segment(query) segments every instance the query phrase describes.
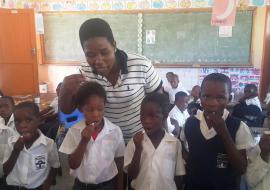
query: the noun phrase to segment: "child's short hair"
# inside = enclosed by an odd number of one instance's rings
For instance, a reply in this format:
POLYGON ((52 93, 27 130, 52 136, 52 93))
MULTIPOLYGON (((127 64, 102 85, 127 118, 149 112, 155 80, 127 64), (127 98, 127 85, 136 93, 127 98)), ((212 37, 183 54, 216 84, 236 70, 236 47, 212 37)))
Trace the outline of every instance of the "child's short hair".
POLYGON ((90 81, 92 82, 86 82, 82 84, 79 88, 78 93, 77 91, 76 101, 77 105, 79 108, 83 106, 88 98, 89 96, 96 95, 99 97, 104 99, 104 104, 106 101, 106 94, 105 90, 99 83, 90 81))
POLYGON ((187 97, 188 95, 188 94, 182 91, 180 91, 176 93, 175 96, 175 101, 179 100, 178 99, 178 98, 183 97, 187 97))
POLYGON ((231 93, 232 87, 231 81, 229 77, 221 73, 212 73, 208 75, 203 79, 201 86, 201 89, 203 89, 205 82, 210 81, 217 82, 221 82, 225 84, 227 84, 229 91, 229 93, 231 93))
POLYGON ((258 89, 256 85, 254 84, 246 84, 244 88, 244 92, 247 93, 257 93, 258 91, 258 89))
POLYGON ((14 99, 10 96, 4 96, 0 97, 0 99, 6 99, 10 102, 12 106, 16 106, 15 105, 14 99))
POLYGON ((23 102, 22 102, 15 106, 15 111, 18 109, 26 109, 24 108, 32 110, 35 116, 38 117, 39 117, 39 108, 37 104, 33 102, 27 101, 23 102))
POLYGON ((168 97, 164 94, 163 94, 156 92, 152 92, 154 93, 147 94, 143 100, 141 105, 142 105, 146 103, 150 103, 150 102, 154 103, 159 106, 162 112, 162 114, 167 115, 168 115, 169 111, 169 106, 170 106, 168 97))
POLYGON ((98 18, 87 19, 80 27, 79 32, 80 42, 82 47, 83 45, 83 43, 89 39, 91 38, 98 37, 104 37, 113 45, 115 42, 113 34, 110 26, 105 20, 98 18))

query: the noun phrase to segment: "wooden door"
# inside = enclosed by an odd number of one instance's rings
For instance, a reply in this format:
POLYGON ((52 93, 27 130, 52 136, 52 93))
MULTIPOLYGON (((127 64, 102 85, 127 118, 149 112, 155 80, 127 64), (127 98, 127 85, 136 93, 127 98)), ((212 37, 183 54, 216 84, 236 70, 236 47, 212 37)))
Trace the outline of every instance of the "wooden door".
POLYGON ((37 61, 36 44, 35 23, 34 10, 30 9, 0 9, 0 89, 7 95, 15 95, 38 94, 38 70, 37 61))

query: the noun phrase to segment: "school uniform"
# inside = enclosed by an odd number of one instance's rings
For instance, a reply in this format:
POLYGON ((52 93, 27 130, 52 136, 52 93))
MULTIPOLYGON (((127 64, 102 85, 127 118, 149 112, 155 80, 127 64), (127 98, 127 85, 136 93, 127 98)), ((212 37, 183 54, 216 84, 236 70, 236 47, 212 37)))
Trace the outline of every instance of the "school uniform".
POLYGON ((253 105, 257 106, 260 110, 261 111, 262 111, 261 104, 259 99, 257 95, 256 97, 248 99, 245 100, 245 102, 247 106, 252 105, 253 105))
POLYGON ((7 123, 6 125, 5 122, 4 118, 0 117, 0 124, 4 125, 11 128, 16 132, 17 132, 16 128, 15 127, 14 115, 13 113, 10 117, 8 122, 7 123))
POLYGON ((246 176, 247 181, 252 188, 252 189, 257 190, 269 190, 270 184, 270 161, 266 162, 260 157, 261 150, 258 144, 256 147, 249 152, 249 161, 247 169, 246 176))
MULTIPOLYGON (((45 136, 39 130, 39 137, 35 141, 30 148, 26 149, 26 146, 22 149, 12 170, 6 178, 7 185, 10 185, 9 189, 41 189, 41 187, 48 176, 51 168, 59 168, 60 164, 57 150, 56 145, 53 140, 45 136)), ((4 163, 8 160, 13 150, 14 145, 20 136, 16 136, 9 137, 8 141, 8 145, 4 155, 4 163)))
MULTIPOLYGON (((98 135, 95 140, 91 137, 90 141, 88 142, 86 150, 80 166, 74 170, 70 169, 70 174, 76 178, 74 186, 76 186, 80 189, 92 189, 90 188, 81 188, 84 187, 92 187, 96 189, 102 188, 102 186, 110 185, 111 189, 114 189, 113 184, 109 184, 115 177, 119 173, 114 159, 124 156, 124 150, 125 146, 122 133, 120 128, 112 123, 106 118, 104 116, 104 124, 103 128, 98 135)), ((59 150, 59 151, 69 155, 76 149, 79 144, 81 140, 81 133, 86 126, 85 124, 85 120, 81 120, 81 121, 70 128, 59 150)))
MULTIPOLYGON (((144 138, 142 142, 143 149, 141 155, 140 166, 140 170, 138 175, 136 179, 132 180, 131 186, 136 190, 176 190, 176 185, 174 179, 175 176, 185 175, 184 161, 182 157, 182 150, 180 141, 165 131, 165 135, 156 149, 155 148, 152 143, 148 136, 144 132, 144 138)), ((124 166, 125 170, 127 170, 128 166, 131 162, 135 151, 135 145, 132 139, 130 141, 125 149, 124 166)))
MULTIPOLYGON (((181 140, 188 143, 189 155, 187 162, 187 173, 186 190, 234 190, 239 188, 240 176, 236 174, 236 173, 228 162, 228 156, 225 150, 222 140, 218 136, 214 128, 209 129, 204 118, 203 112, 198 111, 196 116, 188 118, 180 136, 181 140)), ((229 112, 225 109, 222 117, 225 121, 229 132, 238 150, 246 150, 254 146, 253 138, 247 126, 239 120, 229 116, 229 112)))
POLYGON ((4 188, 5 182, 5 180, 3 170, 3 162, 5 149, 7 148, 8 140, 9 137, 16 135, 16 133, 9 127, 5 126, 1 124, 0 125, 0 189, 3 188, 4 188))
MULTIPOLYGON (((169 113, 169 118, 175 119, 178 123, 178 124, 180 127, 184 127, 184 125, 186 121, 186 120, 189 116, 189 114, 187 110, 183 111, 182 111, 175 105, 171 111, 169 113)), ((169 131, 171 134, 172 132, 173 131, 175 127, 174 127, 172 131, 169 131)))

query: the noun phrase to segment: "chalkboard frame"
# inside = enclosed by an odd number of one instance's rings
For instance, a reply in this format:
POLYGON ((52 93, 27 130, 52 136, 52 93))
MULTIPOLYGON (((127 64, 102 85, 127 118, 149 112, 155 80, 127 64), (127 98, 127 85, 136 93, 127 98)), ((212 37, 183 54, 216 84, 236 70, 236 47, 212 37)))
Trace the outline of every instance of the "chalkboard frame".
MULTIPOLYGON (((88 11, 68 11, 56 12, 58 11, 52 12, 53 11, 47 12, 41 12, 43 16, 54 14, 53 15, 77 14, 133 14, 156 13, 179 13, 202 12, 211 12, 212 8, 187 8, 185 9, 169 9, 157 10, 153 9, 145 10, 120 10, 114 11, 116 10, 88 11)), ((163 68, 164 67, 169 68, 194 67, 194 68, 203 67, 251 67, 253 66, 252 61, 252 43, 253 31, 251 31, 250 42, 249 64, 229 63, 220 63, 222 62, 214 63, 203 63, 193 62, 186 64, 168 63, 170 62, 164 63, 166 64, 153 61, 153 63, 155 67, 163 68)), ((41 36, 40 34, 41 54, 42 64, 49 64, 65 66, 68 65, 80 65, 81 61, 55 61, 47 59, 45 55, 44 40, 44 34, 42 34, 41 36)), ((252 11, 252 14, 254 15, 254 11, 256 7, 250 7, 244 10, 245 11, 252 11)), ((254 16, 253 16, 252 21, 252 26, 254 21, 254 16)))

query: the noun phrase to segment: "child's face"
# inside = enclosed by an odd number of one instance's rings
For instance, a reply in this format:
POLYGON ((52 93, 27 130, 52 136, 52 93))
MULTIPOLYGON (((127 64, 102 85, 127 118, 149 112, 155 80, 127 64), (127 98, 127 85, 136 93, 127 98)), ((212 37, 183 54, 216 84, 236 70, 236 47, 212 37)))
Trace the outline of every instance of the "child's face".
POLYGON ((191 95, 195 98, 199 98, 200 94, 200 87, 198 86, 196 86, 192 88, 191 95))
POLYGON ((30 142, 30 141, 34 140, 33 139, 38 133, 39 120, 38 118, 30 108, 17 108, 14 113, 14 117, 16 129, 21 136, 27 137, 23 139, 30 142))
POLYGON ((179 81, 177 77, 173 77, 171 80, 170 85, 171 83, 172 88, 177 88, 178 86, 179 81))
POLYGON ((149 102, 142 104, 141 111, 140 116, 141 114, 141 122, 145 131, 149 137, 155 134, 160 131, 163 127, 163 121, 164 117, 160 108, 158 105, 152 102, 149 102))
POLYGON ((9 118, 13 112, 13 106, 11 102, 7 99, 3 98, 0 98, 0 116, 4 118, 5 119, 9 118))
POLYGON ((81 110, 83 113, 87 123, 92 124, 90 123, 95 123, 96 126, 101 125, 102 121, 103 121, 104 111, 104 105, 105 107, 104 99, 96 95, 91 95, 93 96, 89 96, 85 102, 85 103, 81 108, 81 110))
POLYGON ((183 96, 185 97, 179 97, 175 102, 175 103, 178 108, 179 109, 183 112, 184 111, 187 109, 189 98, 188 96, 183 96))
POLYGON ((209 81, 205 81, 204 85, 202 86, 201 93, 201 102, 204 112, 207 114, 214 112, 218 113, 218 114, 222 115, 224 110, 227 105, 229 101, 229 90, 228 85, 222 82, 209 81))

